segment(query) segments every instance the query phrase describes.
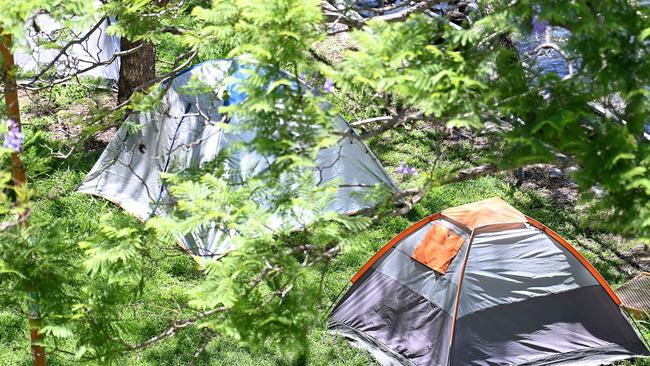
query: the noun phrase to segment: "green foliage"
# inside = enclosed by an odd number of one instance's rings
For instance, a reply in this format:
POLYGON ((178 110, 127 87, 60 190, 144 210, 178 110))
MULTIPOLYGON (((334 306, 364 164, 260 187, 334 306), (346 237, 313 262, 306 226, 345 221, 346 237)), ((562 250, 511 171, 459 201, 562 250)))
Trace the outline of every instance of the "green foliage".
POLYGON ((486 88, 481 79, 487 78, 487 68, 480 63, 486 56, 466 46, 468 38, 459 36, 459 32, 445 24, 426 16, 416 16, 404 22, 389 24, 378 22, 371 22, 367 31, 356 31, 355 36, 360 45, 359 51, 351 52, 337 71, 340 81, 347 81, 351 84, 362 84, 382 93, 390 93, 404 103, 422 110, 425 114, 441 118, 451 115, 457 116, 457 121, 449 121, 453 124, 464 124, 475 126, 480 123, 476 103, 478 95, 486 88), (441 39, 447 39, 446 43, 440 43, 441 39))
MULTIPOLYGON (((548 98, 518 94, 497 96, 501 101, 512 97, 512 102, 504 103, 507 111, 523 117, 526 125, 519 126, 508 135, 515 143, 513 147, 521 152, 515 155, 521 161, 534 145, 548 154, 563 153, 574 157, 581 167, 574 177, 584 190, 598 183, 606 192, 605 197, 597 201, 601 213, 611 207, 610 215, 605 216, 611 223, 611 229, 650 239, 650 191, 646 188, 649 165, 650 142, 644 135, 644 124, 650 111, 650 101, 647 87, 650 83, 650 45, 638 36, 649 25, 649 8, 624 1, 608 1, 595 4, 587 2, 568 3, 557 6, 550 2, 539 2, 539 19, 570 30, 575 34, 564 45, 572 60, 581 64, 573 78, 562 80, 552 76, 541 78, 539 88, 549 94, 548 98), (604 100, 618 95, 623 100, 624 110, 612 116, 604 117, 594 112, 586 103, 604 100), (526 103, 534 103, 536 109, 532 112, 526 103)), ((516 7, 503 10, 514 25, 522 26, 521 21, 531 15, 532 3, 521 3, 516 7)), ((504 68, 498 71, 508 78, 509 72, 504 68)))
POLYGON ((11 35, 15 38, 15 42, 20 45, 25 46, 26 29, 25 24, 29 18, 38 12, 45 12, 71 29, 76 29, 81 28, 90 22, 95 13, 94 4, 94 0, 31 0, 18 2, 9 0, 2 0, 0 3, 0 14, 2 14, 2 18, 0 23, 3 35, 11 35))
POLYGON ((403 22, 393 24, 370 22, 369 29, 354 33, 359 46, 336 70, 340 83, 360 84, 376 91, 394 96, 404 107, 418 109, 451 126, 465 126, 480 130, 487 121, 498 126, 499 151, 492 155, 493 161, 506 169, 533 163, 554 162, 558 154, 568 155, 581 168, 573 175, 585 193, 584 198, 591 199, 589 188, 598 184, 606 192, 604 197, 593 201, 596 208, 594 219, 604 220, 612 230, 650 240, 650 198, 648 194, 649 140, 644 135, 644 124, 649 122, 650 45, 645 39, 650 17, 648 7, 625 1, 601 1, 596 4, 591 2, 519 1, 514 5, 504 2, 491 2, 491 14, 459 30, 422 16, 414 16, 403 22), (536 12, 539 21, 570 30, 572 34, 565 43, 559 45, 576 68, 574 75, 563 79, 554 74, 539 76, 521 63, 514 51, 500 44, 503 35, 531 32, 531 18, 536 12), (620 97, 624 109, 604 116, 595 111, 589 103, 620 97))
POLYGON ((83 78, 81 83, 55 85, 48 93, 57 107, 61 109, 69 108, 72 105, 92 96, 96 92, 97 88, 103 81, 98 78, 83 78))
MULTIPOLYGON (((57 85, 49 91, 52 110, 26 122, 27 139, 23 155, 31 181, 27 189, 13 189, 8 173, 0 175, 0 215, 9 225, 0 232, 0 362, 14 363, 21 358, 8 350, 28 347, 26 315, 38 311, 46 345, 55 363, 187 364, 204 338, 214 336, 199 364, 368 364, 368 356, 331 339, 323 330, 325 312, 349 278, 383 244, 415 220, 445 208, 497 195, 552 227, 576 243, 610 282, 625 281, 615 244, 592 247, 593 218, 560 209, 546 197, 534 192, 516 189, 495 176, 431 188, 431 181, 488 159, 506 168, 554 160, 559 153, 568 155, 580 168, 573 176, 586 193, 595 184, 605 189, 605 196, 591 202, 595 214, 613 230, 648 240, 650 236, 650 147, 643 134, 649 110, 648 89, 650 74, 648 9, 628 1, 548 1, 488 2, 492 12, 460 29, 418 13, 399 23, 372 22, 353 34, 358 44, 342 63, 331 68, 314 61, 308 53, 324 36, 319 0, 234 0, 194 1, 110 0, 95 9, 93 1, 32 0, 18 3, 0 0, 0 22, 5 32, 24 42, 24 22, 37 11, 49 11, 54 18, 78 29, 106 14, 120 19, 109 31, 133 40, 144 40, 158 45, 159 73, 172 71, 181 55, 196 53, 193 63, 215 57, 236 57, 244 75, 238 87, 247 100, 221 109, 235 122, 223 128, 255 136, 222 153, 215 161, 179 174, 165 176, 174 204, 172 216, 154 218, 143 225, 107 204, 72 192, 98 153, 78 148, 65 160, 54 159, 49 148, 68 147, 68 141, 53 141, 45 131, 54 121, 53 111, 88 103, 99 83, 57 85), (370 142, 391 172, 403 160, 424 173, 418 177, 399 177, 406 188, 428 186, 429 192, 407 217, 386 217, 373 226, 367 217, 343 217, 327 210, 337 183, 317 187, 312 172, 318 150, 337 142, 331 125, 335 112, 328 98, 352 117, 369 118, 391 110, 421 112, 423 121, 408 128, 396 128, 370 142), (572 36, 561 46, 577 68, 573 77, 539 76, 522 64, 514 50, 501 46, 503 35, 530 32, 533 13, 542 21, 571 30, 572 36), (197 262, 172 247, 177 237, 207 226, 217 227, 229 244, 218 257, 197 262), (482 131, 487 122, 498 127, 490 136, 495 151, 487 155, 467 142, 445 146, 444 130, 430 121, 482 131), (303 73, 320 81, 322 72, 337 81, 337 96, 320 97, 297 79, 303 73), (238 154, 255 152, 267 163, 249 171, 232 171, 227 162, 238 154), (625 107, 611 116, 596 114, 588 104, 614 96, 621 98, 625 107), (29 207, 28 225, 16 225, 14 220, 29 207)), ((165 90, 164 85, 132 99, 129 109, 146 112, 157 105, 165 90)), ((93 114, 84 134, 89 136, 121 118, 106 110, 93 114)), ((197 92, 217 93, 224 85, 195 85, 197 92)), ((55 116, 70 122, 71 114, 55 116)))
POLYGON ((233 154, 253 153, 267 163, 247 171, 235 172, 212 163, 194 179, 187 175, 167 177, 172 187, 169 191, 176 201, 174 217, 152 219, 147 225, 172 238, 210 224, 220 229, 229 246, 218 259, 204 262, 205 280, 190 293, 190 307, 206 312, 219 310, 220 316, 206 318, 200 324, 251 345, 275 344, 287 349, 304 350, 307 330, 322 321, 317 310, 322 298, 322 278, 327 270, 327 261, 345 245, 350 234, 367 227, 368 220, 361 218, 344 218, 329 210, 328 206, 336 187, 331 184, 318 187, 312 171, 317 151, 337 141, 330 134, 333 112, 320 107, 326 102, 297 80, 297 72, 317 70, 305 51, 321 38, 316 26, 321 17, 318 2, 290 1, 260 2, 248 1, 215 1, 211 9, 195 8, 192 14, 205 23, 200 42, 212 42, 224 36, 231 38, 231 56, 237 56, 244 78, 238 81, 237 91, 248 95, 244 102, 220 108, 235 120, 224 128, 254 137, 225 152, 220 161, 227 162, 233 154), (281 65, 294 74, 283 72, 276 65, 281 65))
MULTIPOLYGON (((201 329, 187 329, 149 349, 136 353, 124 352, 119 343, 107 340, 106 336, 120 335, 120 339, 131 342, 143 341, 157 334, 168 325, 168 315, 175 316, 177 300, 183 305, 186 298, 183 294, 204 282, 194 260, 180 252, 152 241, 145 231, 143 236, 136 235, 157 258, 145 257, 142 262, 149 265, 144 271, 146 280, 142 298, 133 303, 124 299, 125 306, 108 305, 102 309, 99 303, 85 311, 86 316, 116 326, 120 332, 106 333, 93 322, 72 324, 75 336, 56 340, 60 346, 76 350, 79 334, 97 335, 94 342, 111 344, 120 351, 112 355, 122 364, 131 366, 158 365, 188 365, 203 338, 201 329), (104 314, 101 318, 92 315, 104 314)), ((620 259, 610 250, 586 246, 584 237, 588 232, 588 226, 582 226, 575 219, 577 214, 530 190, 519 191, 499 177, 488 177, 433 189, 408 217, 385 218, 357 234, 335 260, 329 263, 322 290, 321 317, 359 267, 388 240, 422 217, 451 206, 467 203, 497 195, 502 197, 519 209, 545 223, 576 245, 611 283, 623 282, 620 259)), ((70 233, 68 246, 77 249, 76 243, 82 241, 100 244, 103 239, 102 226, 112 221, 116 230, 142 227, 108 202, 72 192, 96 157, 84 159, 88 153, 79 152, 70 159, 71 169, 66 165, 54 165, 47 174, 39 179, 32 201, 36 221, 63 219, 56 228, 70 233), (110 212, 111 218, 100 225, 97 218, 110 212)), ((198 361, 196 365, 289 365, 300 361, 310 365, 367 365, 373 363, 367 353, 351 348, 345 340, 331 337, 326 331, 318 328, 309 333, 306 339, 309 351, 303 358, 287 347, 259 344, 255 347, 242 346, 236 339, 226 336, 217 336, 198 361)), ((395 138, 378 139, 371 144, 390 172, 403 160, 419 161, 411 156, 434 154, 433 145, 445 144, 444 131, 420 131, 412 137, 405 131, 394 131, 395 138)), ((0 311, 0 364, 20 364, 30 362, 29 337, 26 316, 8 305, 0 311)), ((46 338, 50 364, 75 365, 81 363, 53 350, 54 342, 51 336, 46 338)), ((442 156, 441 165, 458 165, 475 154, 463 150, 442 156)), ((89 280, 83 263, 87 256, 70 257, 82 281, 89 280)), ((82 344, 86 347, 92 346, 87 339, 82 344)), ((102 280, 95 284, 100 291, 102 280)), ((245 315, 241 315, 240 321, 245 321, 245 315)))

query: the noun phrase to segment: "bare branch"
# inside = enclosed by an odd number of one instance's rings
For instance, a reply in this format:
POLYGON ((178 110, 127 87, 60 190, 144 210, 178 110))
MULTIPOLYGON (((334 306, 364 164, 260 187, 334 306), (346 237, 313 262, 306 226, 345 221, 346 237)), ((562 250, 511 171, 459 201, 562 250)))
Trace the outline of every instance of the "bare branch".
MULTIPOLYGON (((89 123, 89 125, 95 124, 103 118, 123 108, 129 104, 135 96, 137 92, 142 91, 157 83, 163 83, 174 78, 178 73, 186 68, 194 59, 198 54, 198 49, 195 48, 179 56, 175 61, 175 66, 172 70, 149 81, 135 88, 134 93, 130 98, 119 104, 107 110, 107 113, 101 115, 89 123), (187 57, 187 59, 181 63, 179 62, 187 57)), ((71 155, 88 136, 80 136, 71 146, 69 151, 65 153, 56 153, 52 151, 53 156, 59 158, 66 158, 71 155)), ((113 123, 102 127, 104 128, 117 127, 117 123, 113 123)), ((167 83, 163 91, 166 92, 171 87, 171 83, 167 83)))
POLYGON ((355 127, 373 123, 393 120, 396 117, 392 116, 381 116, 379 117, 375 117, 357 121, 350 123, 350 127, 351 126, 355 127))
POLYGON ((29 82, 25 83, 19 83, 19 88, 33 91, 37 91, 45 89, 50 88, 55 85, 64 83, 85 73, 98 67, 102 66, 109 65, 115 61, 118 57, 125 56, 129 55, 136 52, 140 48, 144 45, 141 44, 137 46, 125 51, 116 52, 112 54, 111 58, 105 61, 100 61, 92 63, 91 65, 85 68, 79 70, 65 77, 47 82, 47 84, 41 87, 30 87, 38 80, 36 78, 29 82))
POLYGON ((385 123, 376 129, 367 132, 361 135, 361 139, 367 139, 381 134, 389 130, 399 126, 403 124, 409 123, 421 119, 425 116, 423 112, 418 112, 414 113, 404 116, 404 112, 402 111, 396 116, 392 117, 385 123))
POLYGON ((138 350, 146 348, 162 340, 172 337, 181 329, 194 325, 199 321, 212 315, 226 311, 226 307, 222 306, 214 309, 203 312, 194 317, 185 319, 180 319, 173 322, 167 329, 155 336, 141 343, 127 346, 129 350, 138 350))
POLYGON ((359 5, 358 7, 363 10, 368 10, 373 12, 374 13, 383 13, 401 8, 413 3, 413 1, 407 1, 403 3, 399 2, 395 2, 394 4, 388 5, 381 7, 375 7, 359 5))
POLYGON ((89 38, 101 25, 108 17, 103 17, 86 33, 80 38, 72 40, 62 47, 57 55, 38 73, 34 76, 30 82, 23 86, 28 86, 32 85, 42 77, 45 73, 51 69, 62 56, 66 54, 67 50, 71 47, 77 44, 81 44, 89 38))
POLYGON ((189 366, 194 366, 197 364, 198 360, 201 355, 207 348, 207 347, 212 340, 216 337, 217 333, 207 328, 204 332, 204 337, 202 342, 199 348, 194 354, 189 366))
POLYGON ((401 10, 400 11, 388 14, 372 17, 369 19, 374 19, 381 20, 389 22, 394 21, 398 21, 403 20, 407 18, 412 14, 426 10, 433 6, 442 2, 442 0, 429 0, 425 1, 420 1, 415 3, 414 5, 408 6, 401 10))
POLYGON ((574 67, 573 62, 560 46, 556 43, 552 41, 552 36, 550 27, 547 27, 545 31, 545 41, 533 50, 534 53, 538 53, 543 49, 551 49, 555 51, 567 62, 568 68, 568 74, 562 79, 565 80, 572 78, 574 74, 574 67))
POLYGON ((463 170, 449 179, 445 180, 445 184, 464 181, 478 178, 484 176, 488 175, 493 174, 499 171, 496 165, 492 163, 478 166, 463 170))
MULTIPOLYGON (((411 5, 402 5, 400 10, 392 12, 388 14, 377 15, 363 18, 357 13, 353 12, 348 9, 341 9, 329 1, 322 0, 321 3, 324 15, 331 20, 332 24, 331 28, 335 27, 339 24, 344 24, 351 28, 363 28, 370 20, 374 19, 388 22, 401 21, 416 13, 425 11, 435 5, 443 2, 443 0, 427 0, 412 2, 408 3, 411 5)), ((401 7, 385 8, 391 10, 395 10, 401 7)), ((340 30, 334 32, 339 33, 340 30)), ((378 8, 380 11, 382 8, 378 8)))
MULTIPOLYGON (((177 57, 174 63, 175 67, 170 71, 151 80, 135 88, 132 96, 128 99, 112 108, 111 111, 116 111, 126 106, 130 103, 136 92, 145 90, 152 85, 157 83, 161 83, 174 78, 176 74, 183 70, 195 59, 198 54, 199 49, 195 47, 191 50, 177 57), (184 62, 180 63, 186 56, 187 58, 184 62)), ((171 87, 171 83, 167 83, 166 90, 167 90, 171 87)))

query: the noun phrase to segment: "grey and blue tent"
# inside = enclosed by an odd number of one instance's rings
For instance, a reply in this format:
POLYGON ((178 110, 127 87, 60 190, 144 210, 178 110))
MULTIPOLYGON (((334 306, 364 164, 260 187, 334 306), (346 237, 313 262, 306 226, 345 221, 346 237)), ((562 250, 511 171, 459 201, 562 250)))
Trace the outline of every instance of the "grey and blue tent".
POLYGON ((524 215, 500 199, 494 198, 445 210, 419 221, 387 243, 352 278, 352 285, 332 311, 330 323, 331 331, 348 339, 353 345, 368 350, 382 365, 597 365, 650 355, 642 338, 619 307, 620 301, 604 279, 582 255, 556 233, 537 221, 524 215))
MULTIPOLYGON (((132 114, 116 134, 77 190, 110 200, 144 222, 154 215, 167 215, 172 200, 160 173, 176 173, 214 161, 224 149, 245 144, 255 137, 255 132, 224 128, 226 123, 234 127, 239 122, 236 116, 227 119, 218 111, 226 102, 230 104, 241 103, 247 96, 238 89, 242 79, 250 75, 243 65, 231 60, 215 60, 199 64, 179 74, 164 87, 166 91, 160 103, 151 111, 132 114), (201 94, 194 91, 197 85, 201 85, 201 94), (213 88, 205 93, 203 87, 213 88)), ((377 159, 344 119, 337 115, 332 126, 343 135, 337 144, 319 151, 316 161, 318 165, 312 171, 318 183, 338 182, 338 189, 328 209, 344 214, 352 214, 375 205, 371 192, 381 186, 392 192, 399 190, 377 159)), ((219 255, 229 248, 232 241, 227 229, 206 225, 178 239, 181 246, 198 257, 211 258, 219 255)), ((225 168, 241 177, 251 176, 265 167, 268 158, 251 149, 239 149, 227 159, 225 168)))

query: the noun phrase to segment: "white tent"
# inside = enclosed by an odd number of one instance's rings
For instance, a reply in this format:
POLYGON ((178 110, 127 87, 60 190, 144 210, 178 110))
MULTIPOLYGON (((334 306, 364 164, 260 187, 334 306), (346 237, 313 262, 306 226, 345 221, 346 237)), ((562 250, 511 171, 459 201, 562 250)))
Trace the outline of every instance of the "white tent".
POLYGON ((97 77, 112 80, 118 80, 119 76, 120 61, 118 56, 112 60, 114 54, 120 51, 120 37, 108 35, 106 30, 114 20, 107 18, 97 26, 81 32, 77 32, 65 27, 46 14, 39 14, 29 20, 27 32, 27 41, 30 47, 29 51, 17 51, 14 56, 16 65, 24 71, 31 72, 38 72, 55 60, 61 50, 70 40, 83 39, 79 42, 73 44, 54 62, 54 68, 59 78, 64 78, 78 73, 84 76, 97 77), (90 68, 99 63, 108 63, 97 67, 90 68))
MULTIPOLYGON (((197 80, 206 85, 217 86, 216 90, 228 86, 230 104, 240 101, 246 96, 236 91, 237 77, 242 75, 235 61, 220 60, 203 63, 177 76, 171 83, 159 106, 150 112, 135 114, 129 117, 129 123, 142 125, 139 129, 128 128, 128 123, 119 130, 77 191, 102 197, 114 202, 144 222, 153 215, 164 215, 168 194, 159 174, 165 172, 177 172, 213 160, 221 150, 240 141, 248 141, 253 137, 244 133, 233 133, 220 127, 222 118, 217 109, 224 103, 212 93, 197 96, 184 89, 190 80, 197 80), (224 81, 231 67, 236 69, 231 81, 224 81)), ((319 166, 313 171, 320 182, 339 180, 340 186, 329 208, 341 213, 351 214, 375 204, 359 193, 382 184, 394 192, 398 188, 365 144, 355 135, 343 139, 336 145, 320 151, 317 158, 319 166)), ((229 238, 212 227, 208 227, 179 239, 182 246, 197 256, 207 257, 221 254, 229 245, 229 238)), ((265 164, 256 153, 245 150, 239 151, 227 161, 230 167, 244 176, 260 169, 265 164)), ((346 121, 337 116, 336 127, 340 132, 350 128, 346 121)), ((230 123, 237 123, 234 117, 230 123)))

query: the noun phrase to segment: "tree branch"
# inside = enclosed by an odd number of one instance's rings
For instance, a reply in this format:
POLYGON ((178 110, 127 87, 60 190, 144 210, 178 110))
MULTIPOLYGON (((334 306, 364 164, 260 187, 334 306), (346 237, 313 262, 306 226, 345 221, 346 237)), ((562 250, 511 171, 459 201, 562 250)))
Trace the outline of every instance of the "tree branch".
POLYGON ((573 62, 560 46, 556 43, 552 41, 552 36, 551 32, 550 27, 547 27, 545 31, 545 41, 533 50, 534 53, 538 53, 543 49, 551 49, 555 51, 567 62, 568 70, 568 74, 562 79, 565 80, 572 78, 574 74, 574 67, 573 62))
POLYGON ((361 120, 350 123, 350 126, 356 127, 372 123, 379 122, 390 121, 394 119, 396 117, 390 116, 382 116, 378 117, 375 117, 361 120))
POLYGON ((48 71, 53 67, 56 63, 67 51, 71 47, 77 44, 81 44, 89 38, 101 25, 108 17, 103 17, 86 33, 80 38, 76 38, 72 40, 62 47, 57 55, 38 73, 34 76, 30 82, 23 86, 28 86, 33 85, 37 81, 48 71))
MULTIPOLYGON (((443 0, 426 0, 414 2, 409 5, 404 6, 401 10, 385 14, 372 16, 363 18, 356 13, 354 17, 350 15, 348 9, 341 9, 329 1, 322 0, 321 3, 324 15, 331 20, 334 25, 341 23, 346 25, 351 28, 355 28, 359 29, 364 27, 369 21, 374 19, 389 22, 401 21, 416 13, 424 11, 432 7, 432 6, 443 2, 443 0)), ((390 9, 394 10, 400 7, 392 8, 390 9)))
POLYGON ((32 91, 37 91, 53 87, 55 85, 62 84, 87 72, 101 66, 109 65, 115 61, 118 57, 122 56, 126 56, 136 52, 144 45, 141 44, 126 51, 114 52, 110 59, 103 61, 94 62, 89 66, 83 69, 77 71, 69 75, 62 78, 50 81, 44 86, 38 87, 31 87, 38 79, 34 78, 32 81, 25 83, 19 83, 19 88, 32 91))
POLYGON ((376 129, 369 131, 360 135, 362 139, 367 139, 381 134, 389 130, 404 124, 412 122, 421 119, 425 116, 423 112, 416 112, 405 116, 403 111, 402 111, 396 115, 376 129))
POLYGON ((197 364, 198 360, 201 355, 207 348, 207 347, 212 340, 216 337, 217 333, 213 331, 210 329, 206 329, 204 333, 204 338, 199 348, 194 354, 189 366, 194 366, 197 364))
POLYGON ((138 350, 146 348, 160 341, 174 336, 178 330, 182 329, 195 324, 199 321, 210 316, 227 310, 228 309, 224 306, 203 312, 194 317, 186 319, 180 319, 173 322, 167 329, 155 336, 143 342, 127 346, 129 350, 138 350))

